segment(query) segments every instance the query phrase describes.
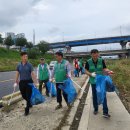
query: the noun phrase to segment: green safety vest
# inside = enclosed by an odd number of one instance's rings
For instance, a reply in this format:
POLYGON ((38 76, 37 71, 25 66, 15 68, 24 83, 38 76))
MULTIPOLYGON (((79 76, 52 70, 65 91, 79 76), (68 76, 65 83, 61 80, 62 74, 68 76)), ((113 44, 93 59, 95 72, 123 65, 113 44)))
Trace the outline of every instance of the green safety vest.
MULTIPOLYGON (((97 69, 95 66, 92 59, 90 59, 88 60, 89 68, 89 72, 91 73, 96 72, 96 74, 102 74, 103 73, 103 69, 102 58, 98 58, 97 67, 97 69)), ((96 84, 95 77, 90 76, 90 78, 89 82, 92 84, 96 84)))
POLYGON ((39 79, 42 80, 48 80, 49 78, 49 73, 47 68, 47 64, 44 64, 44 68, 42 70, 41 64, 39 64, 39 79))
POLYGON ((55 72, 54 75, 56 82, 62 82, 67 79, 66 75, 67 73, 67 69, 65 65, 66 64, 66 60, 62 60, 62 62, 60 63, 57 62, 54 68, 55 72))
POLYGON ((81 59, 79 62, 79 66, 82 67, 83 67, 83 61, 81 59))

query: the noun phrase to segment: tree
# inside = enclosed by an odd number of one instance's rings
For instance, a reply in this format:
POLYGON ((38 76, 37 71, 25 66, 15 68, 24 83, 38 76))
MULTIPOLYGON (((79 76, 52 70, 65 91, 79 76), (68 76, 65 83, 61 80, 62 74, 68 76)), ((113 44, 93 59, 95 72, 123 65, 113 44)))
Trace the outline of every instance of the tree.
POLYGON ((11 37, 12 36, 7 36, 9 37, 5 38, 4 42, 4 46, 5 44, 8 50, 9 49, 11 45, 12 46, 14 43, 11 37))
POLYGON ((32 47, 33 49, 33 45, 32 42, 27 42, 26 47, 30 50, 32 47))
POLYGON ((19 47, 20 51, 21 53, 22 46, 23 48, 26 44, 27 46, 27 39, 25 38, 17 38, 16 41, 16 46, 19 46, 20 48, 19 47))
POLYGON ((1 33, 0 36, 0 44, 3 44, 3 39, 1 33))
POLYGON ((44 41, 39 41, 41 42, 37 45, 39 49, 39 51, 43 54, 45 54, 49 49, 49 44, 48 43, 44 41))

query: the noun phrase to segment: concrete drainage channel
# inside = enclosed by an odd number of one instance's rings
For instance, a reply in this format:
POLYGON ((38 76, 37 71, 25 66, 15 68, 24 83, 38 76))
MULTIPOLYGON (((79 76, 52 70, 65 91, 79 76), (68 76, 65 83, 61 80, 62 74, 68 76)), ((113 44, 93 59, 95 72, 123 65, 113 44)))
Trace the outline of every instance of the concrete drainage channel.
POLYGON ((86 105, 86 100, 88 93, 89 88, 89 84, 88 83, 89 79, 87 79, 83 86, 81 91, 79 93, 77 98, 71 108, 67 110, 58 127, 53 130, 78 130, 80 122, 84 108, 87 104, 86 105))
POLYGON ((86 93, 83 93, 82 97, 78 106, 76 113, 74 117, 74 119, 72 123, 72 125, 71 125, 69 130, 78 130, 79 124, 82 116, 83 110, 85 105, 88 105, 86 104, 85 103, 87 96, 89 88, 89 85, 87 85, 85 89, 86 93))

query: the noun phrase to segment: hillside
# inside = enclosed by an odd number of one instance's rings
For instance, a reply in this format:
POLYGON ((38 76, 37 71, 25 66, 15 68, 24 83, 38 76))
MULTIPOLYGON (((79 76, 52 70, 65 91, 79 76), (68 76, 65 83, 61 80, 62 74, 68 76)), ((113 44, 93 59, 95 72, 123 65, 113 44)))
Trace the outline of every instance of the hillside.
MULTIPOLYGON (((19 52, 14 50, 9 50, 8 52, 8 50, 4 48, 0 48, 0 72, 4 71, 8 71, 15 70, 16 68, 17 63, 20 61, 20 54, 19 52)), ((32 66, 36 66, 40 63, 39 62, 40 57, 44 57, 45 58, 47 63, 48 63, 55 58, 54 57, 54 56, 49 54, 45 54, 44 56, 42 55, 37 57, 37 59, 29 59, 29 61, 34 65, 32 66)))

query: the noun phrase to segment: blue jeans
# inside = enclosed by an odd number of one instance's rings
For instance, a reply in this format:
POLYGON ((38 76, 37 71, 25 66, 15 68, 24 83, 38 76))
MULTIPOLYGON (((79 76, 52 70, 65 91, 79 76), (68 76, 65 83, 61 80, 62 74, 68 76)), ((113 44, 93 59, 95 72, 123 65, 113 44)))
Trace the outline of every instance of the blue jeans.
MULTIPOLYGON (((91 84, 92 88, 93 104, 94 110, 97 111, 98 111, 98 107, 97 96, 96 88, 96 84, 91 84)), ((108 114, 108 110, 107 101, 106 94, 104 99, 103 106, 103 112, 104 114, 108 114)))

